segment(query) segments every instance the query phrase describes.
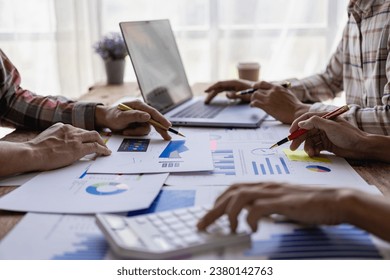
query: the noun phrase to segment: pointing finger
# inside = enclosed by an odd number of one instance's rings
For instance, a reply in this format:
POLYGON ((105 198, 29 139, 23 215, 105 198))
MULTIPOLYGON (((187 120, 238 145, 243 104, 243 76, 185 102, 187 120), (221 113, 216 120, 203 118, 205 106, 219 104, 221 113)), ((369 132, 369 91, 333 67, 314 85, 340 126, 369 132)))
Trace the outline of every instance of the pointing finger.
POLYGON ((219 92, 215 90, 211 90, 213 91, 209 92, 204 101, 205 104, 209 104, 214 97, 217 96, 219 92))

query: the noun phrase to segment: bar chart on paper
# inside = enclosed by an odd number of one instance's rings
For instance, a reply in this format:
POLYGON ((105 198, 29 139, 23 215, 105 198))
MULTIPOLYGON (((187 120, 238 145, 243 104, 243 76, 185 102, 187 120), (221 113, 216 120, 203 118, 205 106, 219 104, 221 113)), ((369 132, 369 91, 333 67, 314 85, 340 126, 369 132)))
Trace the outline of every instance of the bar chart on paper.
POLYGON ((214 165, 214 171, 210 172, 210 174, 223 175, 236 175, 236 169, 235 165, 234 158, 233 150, 229 149, 224 149, 226 150, 216 150, 212 152, 212 156, 214 165))
POLYGON ((72 250, 66 251, 56 254, 51 258, 54 260, 97 260, 104 259, 104 257, 108 251, 108 245, 104 237, 100 234, 76 234, 75 238, 76 242, 70 245, 74 249, 72 250))
MULTIPOLYGON (((382 259, 383 257, 374 244, 370 235, 365 231, 348 224, 334 226, 304 227, 289 223, 280 225, 277 221, 269 231, 269 235, 259 238, 255 236, 252 239, 252 248, 244 252, 244 257, 263 257, 269 259, 365 259, 382 259)), ((263 224, 262 230, 267 230, 267 226, 263 224)))
POLYGON ((290 171, 286 163, 286 160, 282 157, 271 158, 267 156, 263 158, 256 161, 252 161, 252 165, 253 171, 255 175, 282 175, 282 174, 286 175, 290 174, 290 171))
POLYGON ((240 143, 223 143, 211 138, 210 142, 214 171, 185 173, 171 173, 165 184, 174 186, 191 184, 204 185, 217 185, 224 186, 236 183, 245 183, 275 181, 295 183, 310 185, 321 185, 326 186, 339 184, 340 180, 347 182, 350 187, 361 189, 368 185, 353 169, 345 159, 332 155, 324 155, 320 157, 311 158, 302 150, 286 152, 283 148, 269 149, 269 145, 263 141, 240 143))

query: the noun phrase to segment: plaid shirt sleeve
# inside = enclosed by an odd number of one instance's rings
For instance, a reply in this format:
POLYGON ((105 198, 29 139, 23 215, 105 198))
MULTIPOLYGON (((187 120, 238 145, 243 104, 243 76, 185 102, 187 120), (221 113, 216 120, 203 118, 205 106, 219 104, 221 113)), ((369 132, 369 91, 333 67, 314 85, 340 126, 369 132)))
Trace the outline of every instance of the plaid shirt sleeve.
POLYGON ((352 109, 343 115, 347 120, 364 131, 375 134, 390 135, 390 20, 390 1, 362 1, 351 1, 348 8, 349 19, 343 33, 343 37, 335 53, 332 57, 324 73, 316 75, 300 80, 291 80, 292 86, 291 90, 303 101, 317 102, 312 105, 310 111, 316 112, 333 110, 334 106, 326 105, 319 102, 336 97, 340 92, 345 91, 347 103, 352 109))
POLYGON ((5 54, 0 50, 0 124, 5 125, 10 125, 17 127, 42 130, 47 128, 57 122, 61 122, 85 129, 91 130, 95 128, 94 117, 97 103, 93 103, 75 102, 67 99, 61 96, 40 96, 33 93, 20 87, 21 79, 18 71, 5 54))

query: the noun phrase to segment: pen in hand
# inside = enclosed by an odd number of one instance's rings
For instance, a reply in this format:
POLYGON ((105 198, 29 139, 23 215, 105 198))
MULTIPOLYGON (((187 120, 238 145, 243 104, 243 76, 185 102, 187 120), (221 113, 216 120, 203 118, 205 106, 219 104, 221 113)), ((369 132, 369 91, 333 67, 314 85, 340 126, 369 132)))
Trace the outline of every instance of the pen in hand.
MULTIPOLYGON (((166 127, 161 124, 158 122, 152 119, 151 119, 147 122, 149 123, 164 130, 165 130, 183 137, 186 137, 178 131, 170 127, 166 127)), ((123 111, 134 110, 134 109, 124 104, 120 103, 117 107, 118 109, 123 111)))
MULTIPOLYGON (((293 140, 306 133, 308 130, 300 128, 290 134, 290 135, 283 139, 279 141, 270 147, 270 149, 277 147, 289 141, 293 140)), ((321 118, 328 119, 333 119, 340 115, 349 110, 348 104, 343 106, 338 108, 332 111, 325 114, 326 115, 321 116, 321 118)))
MULTIPOLYGON (((258 89, 250 88, 245 90, 239 91, 235 94, 239 96, 251 94, 255 92, 258 89)), ((286 81, 280 85, 285 88, 289 88, 291 87, 291 83, 287 81, 286 81)))

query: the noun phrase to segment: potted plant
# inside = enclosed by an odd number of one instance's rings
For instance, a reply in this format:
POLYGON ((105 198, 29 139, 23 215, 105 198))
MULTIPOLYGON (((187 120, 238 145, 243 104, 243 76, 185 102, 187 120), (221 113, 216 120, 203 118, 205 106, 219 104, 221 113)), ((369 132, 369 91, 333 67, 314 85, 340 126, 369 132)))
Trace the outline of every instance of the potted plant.
POLYGON ((107 77, 107 84, 122 84, 124 75, 125 63, 125 58, 127 54, 126 46, 120 33, 113 32, 104 36, 96 43, 93 46, 95 50, 101 57, 104 60, 107 77))

